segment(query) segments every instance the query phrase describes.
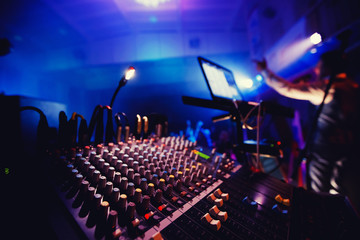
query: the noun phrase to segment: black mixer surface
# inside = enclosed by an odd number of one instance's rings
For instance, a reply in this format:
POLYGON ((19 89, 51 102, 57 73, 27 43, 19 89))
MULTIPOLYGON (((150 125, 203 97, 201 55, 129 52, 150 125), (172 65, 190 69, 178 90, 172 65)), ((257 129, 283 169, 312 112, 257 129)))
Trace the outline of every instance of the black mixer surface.
POLYGON ((92 239, 259 239, 314 239, 322 234, 313 235, 309 231, 299 236, 307 222, 306 218, 296 221, 303 210, 299 204, 294 208, 293 203, 301 201, 301 196, 294 201, 294 196, 299 190, 277 179, 262 173, 252 173, 240 164, 213 151, 207 151, 180 137, 167 137, 159 139, 136 140, 125 143, 90 146, 62 151, 53 161, 52 181, 57 193, 73 219, 77 228, 85 238, 92 239))

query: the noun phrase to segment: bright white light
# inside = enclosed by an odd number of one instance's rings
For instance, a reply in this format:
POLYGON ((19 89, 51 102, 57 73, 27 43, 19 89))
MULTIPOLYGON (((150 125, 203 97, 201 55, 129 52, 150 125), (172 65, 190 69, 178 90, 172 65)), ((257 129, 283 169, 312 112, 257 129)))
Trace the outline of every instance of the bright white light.
POLYGON ((313 45, 319 44, 322 40, 322 38, 320 34, 316 32, 310 36, 310 39, 311 43, 315 44, 313 45))
POLYGON ((310 53, 314 54, 317 53, 317 49, 316 48, 312 48, 310 51, 310 53))
POLYGON ((253 85, 253 80, 249 78, 245 78, 241 79, 241 80, 237 82, 239 87, 242 88, 251 88, 253 85))
POLYGON ((136 2, 146 6, 147 7, 157 7, 159 4, 164 3, 169 1, 171 0, 135 0, 136 2))
POLYGON ((126 72, 125 75, 125 79, 128 80, 129 80, 134 77, 135 73, 135 68, 133 67, 129 67, 126 72))
POLYGON ((257 81, 261 82, 263 79, 262 75, 258 74, 257 74, 255 78, 256 78, 257 81))

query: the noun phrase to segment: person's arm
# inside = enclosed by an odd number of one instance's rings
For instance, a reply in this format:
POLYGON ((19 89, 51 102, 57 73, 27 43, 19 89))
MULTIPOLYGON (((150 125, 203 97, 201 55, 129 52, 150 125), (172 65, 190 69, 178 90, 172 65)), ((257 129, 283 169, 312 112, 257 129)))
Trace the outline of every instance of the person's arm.
MULTIPOLYGON (((307 100, 316 105, 319 105, 323 100, 325 92, 326 84, 328 84, 324 81, 320 81, 311 83, 299 83, 295 84, 288 81, 275 74, 266 67, 266 62, 265 60, 261 62, 257 62, 257 68, 263 76, 268 86, 272 88, 280 94, 287 97, 300 100, 307 100)), ((329 103, 333 97, 334 89, 330 89, 326 99, 324 103, 329 103)))

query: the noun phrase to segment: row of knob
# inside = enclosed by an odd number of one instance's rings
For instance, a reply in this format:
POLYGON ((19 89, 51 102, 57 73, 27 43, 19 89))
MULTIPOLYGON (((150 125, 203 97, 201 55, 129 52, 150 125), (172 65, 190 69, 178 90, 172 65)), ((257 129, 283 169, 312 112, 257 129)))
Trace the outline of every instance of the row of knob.
MULTIPOLYGON (((168 178, 168 182, 167 187, 165 179, 159 179, 156 191, 155 184, 151 182, 149 184, 146 178, 141 178, 140 184, 136 184, 138 188, 135 189, 135 184, 128 181, 126 177, 122 177, 119 188, 115 187, 113 182, 107 181, 106 177, 100 174, 97 169, 93 172, 98 180, 96 185, 91 186, 90 180, 83 176, 72 164, 66 165, 71 174, 71 179, 66 196, 69 198, 76 196, 73 207, 81 207, 80 214, 82 218, 88 215, 87 224, 88 228, 96 225, 96 229, 102 229, 99 234, 104 232, 104 225, 106 229, 110 229, 109 226, 113 226, 114 219, 117 218, 119 223, 124 221, 133 228, 137 227, 140 223, 139 219, 135 218, 135 211, 146 219, 151 218, 154 213, 149 210, 150 200, 161 211, 170 211, 165 204, 161 203, 162 195, 170 196, 172 201, 177 201, 176 197, 172 196, 173 186, 170 182, 174 183, 175 189, 180 191, 182 183, 178 178, 175 183, 175 177, 171 175, 168 178), (103 208, 108 208, 108 223, 104 224, 104 217, 94 219, 93 215, 99 215, 99 213, 95 214, 90 214, 92 209, 96 209, 92 212, 104 212, 103 208), (125 221, 123 217, 119 218, 116 213, 120 216, 125 216, 125 221), (132 201, 127 202, 128 198, 132 201), (127 194, 120 194, 120 189, 122 193, 127 194)), ((111 228, 112 235, 117 235, 121 234, 121 230, 111 228)), ((203 179, 202 183, 208 182, 210 179, 203 179)), ((197 183, 196 188, 202 185, 197 183)))
MULTIPOLYGON (((176 210, 164 203, 164 197, 170 202, 176 203, 179 199, 177 195, 186 199, 192 198, 190 192, 199 193, 217 180, 210 175, 206 175, 208 171, 204 164, 197 162, 199 156, 186 147, 192 146, 189 142, 176 138, 162 138, 162 146, 154 145, 151 141, 135 142, 130 142, 122 144, 109 144, 105 146, 100 144, 93 148, 88 146, 62 160, 67 163, 66 171, 70 180, 65 185, 66 197, 75 199, 71 207, 80 208, 79 217, 88 216, 87 221, 88 226, 94 225, 90 212, 106 212, 103 208, 107 209, 107 226, 114 226, 114 219, 116 218, 120 226, 124 225, 136 228, 142 220, 135 218, 140 215, 142 219, 150 219, 155 215, 150 209, 150 203, 160 211, 170 213, 176 210), (173 195, 173 190, 177 190, 177 194, 173 195)), ((215 203, 216 208, 209 211, 212 217, 226 221, 227 213, 220 211, 215 203)), ((228 201, 228 194, 215 192, 217 199, 228 201)), ((112 234, 121 234, 118 229, 113 229, 112 234)), ((97 227, 105 224, 94 223, 97 227)), ((221 160, 217 156, 217 161, 221 160)))
MULTIPOLYGON (((142 190, 137 188, 134 195, 129 197, 125 194, 120 194, 119 189, 114 188, 111 196, 103 195, 99 194, 95 188, 90 186, 88 181, 82 180, 79 189, 75 195, 72 205, 73 208, 80 208, 79 217, 83 218, 87 216, 86 226, 90 228, 96 226, 95 235, 102 236, 109 233, 114 237, 121 235, 121 230, 116 227, 116 222, 120 226, 126 226, 135 229, 140 225, 140 220, 136 217, 135 212, 142 216, 147 220, 151 219, 155 215, 150 209, 150 202, 152 202, 154 206, 158 207, 159 211, 173 211, 173 209, 168 208, 162 201, 163 194, 162 190, 157 189, 152 196, 146 195, 142 196, 142 190)), ((69 194, 75 188, 70 188, 67 193, 67 197, 70 198, 69 194)), ((172 189, 172 185, 168 185, 167 190, 172 189)), ((81 174, 77 174, 78 179, 81 179, 81 174)), ((150 182, 150 188, 153 187, 150 182)))
MULTIPOLYGON (((184 139, 184 137, 177 137, 171 136, 173 137, 164 137, 160 139, 160 145, 156 143, 158 143, 158 141, 154 138, 148 139, 136 140, 134 137, 133 139, 126 142, 120 142, 117 144, 115 144, 111 142, 107 144, 107 151, 112 152, 110 151, 115 151, 116 153, 116 149, 120 150, 123 148, 130 146, 135 146, 138 148, 146 147, 150 146, 157 147, 160 149, 164 149, 165 146, 169 146, 170 148, 175 150, 177 151, 181 151, 185 149, 186 148, 192 148, 196 146, 196 142, 192 142, 188 140, 184 139)), ((104 146, 103 144, 98 144, 96 147, 96 153, 98 154, 102 153, 104 146)), ((89 148, 88 146, 84 148, 84 154, 88 154, 90 150, 90 146, 89 148)), ((72 154, 71 157, 75 157, 76 150, 74 148, 69 150, 73 153, 72 154)))
MULTIPOLYGON (((195 175, 206 174, 208 169, 203 165, 195 161, 188 156, 175 152, 175 159, 170 151, 167 155, 163 154, 166 150, 163 153, 157 152, 157 156, 162 153, 160 161, 158 157, 152 157, 152 154, 136 155, 138 153, 135 153, 134 158, 127 154, 121 155, 119 152, 118 156, 110 156, 108 153, 106 158, 104 155, 96 155, 96 152, 90 152, 90 156, 82 157, 81 154, 77 154, 74 161, 74 165, 77 167, 84 168, 85 171, 88 171, 91 164, 95 166, 105 175, 110 179, 114 178, 116 172, 120 172, 123 175, 128 176, 132 180, 134 172, 139 172, 141 176, 147 175, 147 178, 150 178, 152 174, 156 173, 160 178, 165 173, 175 175, 182 174, 178 177, 187 176, 195 177, 195 175)), ((130 149, 128 146, 124 148, 130 149)))
MULTIPOLYGON (((165 180, 161 178, 156 190, 154 183, 147 183, 147 179, 142 178, 140 183, 135 190, 135 185, 132 181, 128 183, 125 177, 121 180, 120 188, 114 187, 112 182, 108 181, 106 183, 106 178, 103 176, 100 177, 100 181, 96 187, 90 185, 89 181, 85 180, 82 174, 77 173, 77 169, 72 169, 71 171, 74 175, 72 180, 67 183, 63 185, 63 192, 67 191, 66 197, 69 198, 75 197, 75 195, 79 192, 78 196, 86 196, 86 192, 90 191, 89 195, 94 193, 103 195, 106 200, 112 202, 117 202, 121 196, 127 196, 131 198, 135 203, 140 203, 142 196, 154 198, 155 202, 160 202, 162 195, 163 191, 166 196, 172 196, 173 189, 174 189, 184 195, 186 194, 186 191, 182 191, 182 183, 178 179, 174 186, 170 183, 165 186, 165 180), (120 190, 124 194, 120 194, 120 190)), ((194 187, 189 187, 189 191, 194 191, 195 193, 194 187)), ((72 165, 68 165, 69 169, 72 165)), ((200 186, 198 183, 196 186, 200 186)))
MULTIPOLYGON (((170 191, 168 187, 167 189, 165 184, 174 186, 176 190, 180 191, 184 185, 189 187, 190 191, 194 190, 194 186, 190 186, 190 181, 195 182, 196 178, 182 177, 182 173, 178 171, 177 178, 173 175, 166 176, 162 176, 166 178, 158 178, 157 174, 154 174, 150 177, 152 178, 146 177, 141 178, 140 173, 135 173, 131 181, 131 183, 127 177, 121 177, 121 173, 116 173, 115 177, 113 182, 104 176, 97 170, 85 171, 85 177, 81 174, 79 172, 72 164, 67 164, 67 171, 70 172, 69 182, 65 185, 64 189, 66 189, 72 185, 74 189, 79 189, 83 179, 85 179, 89 182, 91 186, 96 187, 98 192, 107 196, 116 188, 129 195, 133 196, 135 192, 135 186, 141 189, 145 193, 151 196, 155 193, 155 188, 160 189, 164 191, 170 191)), ((217 179, 214 179, 210 174, 207 178, 203 178, 201 182, 198 182, 194 185, 197 187, 206 188, 205 184, 210 184, 217 179)), ((95 169, 92 165, 89 169, 95 169)))
MULTIPOLYGON (((100 143, 96 147, 96 154, 104 154, 106 158, 106 154, 110 153, 116 156, 123 150, 123 154, 127 154, 133 157, 132 154, 137 153, 141 155, 145 151, 154 155, 155 155, 156 150, 161 153, 166 147, 172 151, 184 152, 184 154, 188 151, 186 150, 193 148, 196 144, 191 142, 187 140, 179 140, 173 141, 178 138, 167 137, 169 138, 162 138, 159 145, 155 144, 153 139, 149 140, 145 139, 142 141, 138 140, 134 141, 130 141, 126 143, 120 142, 119 144, 109 143, 106 147, 100 143), (151 152, 148 150, 152 150, 151 152)), ((90 147, 85 147, 84 154, 88 154, 90 151, 90 147)))
MULTIPOLYGON (((200 163, 192 162, 191 168, 186 168, 184 172, 179 170, 183 170, 183 166, 180 164, 178 169, 174 168, 174 167, 170 170, 168 165, 162 166, 160 161, 160 167, 155 167, 153 163, 147 164, 149 162, 146 158, 144 161, 144 166, 139 167, 139 163, 131 158, 125 158, 128 164, 122 162, 122 160, 117 160, 115 156, 111 158, 116 160, 116 165, 114 160, 110 163, 99 157, 99 155, 93 155, 94 152, 91 152, 89 161, 80 154, 77 154, 75 158, 74 165, 68 165, 69 168, 76 168, 80 170, 90 182, 92 186, 97 186, 101 192, 104 188, 106 193, 111 192, 111 182, 113 182, 114 187, 118 187, 123 191, 134 192, 134 184, 143 190, 147 190, 147 182, 153 183, 157 188, 164 189, 165 183, 171 184, 177 188, 181 188, 181 184, 188 186, 191 181, 195 182, 197 180, 206 173, 206 167, 200 163), (162 169, 166 169, 163 172, 162 169)), ((103 146, 97 146, 97 154, 106 151, 103 146)), ((126 149, 131 149, 128 147, 123 147, 126 149)), ((76 171, 71 174, 75 175, 76 171)), ((150 187, 149 192, 153 189, 150 187)), ((108 146, 109 150, 112 147, 108 146)))

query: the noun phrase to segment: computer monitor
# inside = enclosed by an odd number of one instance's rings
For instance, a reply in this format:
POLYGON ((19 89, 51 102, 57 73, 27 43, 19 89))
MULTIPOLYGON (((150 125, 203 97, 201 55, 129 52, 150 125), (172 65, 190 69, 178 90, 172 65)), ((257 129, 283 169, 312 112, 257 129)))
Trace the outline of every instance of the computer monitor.
POLYGON ((234 76, 232 71, 213 62, 202 57, 198 57, 198 60, 210 91, 211 95, 214 100, 244 100, 244 99, 239 89, 236 84, 234 76))

